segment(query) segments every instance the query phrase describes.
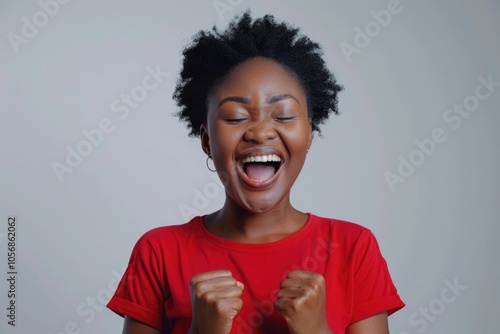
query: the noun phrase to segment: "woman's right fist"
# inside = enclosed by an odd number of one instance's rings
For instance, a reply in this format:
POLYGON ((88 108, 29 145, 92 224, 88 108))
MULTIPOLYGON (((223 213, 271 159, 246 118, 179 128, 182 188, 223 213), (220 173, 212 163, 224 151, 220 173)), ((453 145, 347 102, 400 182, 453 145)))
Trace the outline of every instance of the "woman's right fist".
POLYGON ((234 278, 229 270, 217 270, 198 274, 191 278, 190 283, 190 292, 193 316, 189 334, 228 334, 231 329, 233 320, 242 308, 243 303, 241 298, 244 286, 234 278))

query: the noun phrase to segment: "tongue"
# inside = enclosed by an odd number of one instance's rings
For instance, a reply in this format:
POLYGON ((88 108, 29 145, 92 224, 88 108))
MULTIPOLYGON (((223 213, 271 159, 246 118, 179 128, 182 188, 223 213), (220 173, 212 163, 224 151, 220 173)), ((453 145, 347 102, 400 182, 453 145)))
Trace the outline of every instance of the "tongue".
POLYGON ((250 163, 246 168, 246 173, 248 177, 255 180, 262 181, 270 179, 274 174, 275 173, 275 169, 272 165, 268 165, 256 163, 250 163))

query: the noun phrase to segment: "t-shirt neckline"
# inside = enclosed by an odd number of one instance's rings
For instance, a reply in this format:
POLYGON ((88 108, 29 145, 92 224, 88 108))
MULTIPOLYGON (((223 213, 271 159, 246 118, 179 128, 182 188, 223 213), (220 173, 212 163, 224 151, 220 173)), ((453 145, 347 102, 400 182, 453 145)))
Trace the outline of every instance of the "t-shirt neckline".
POLYGON ((203 216, 197 216, 195 222, 195 226, 207 239, 221 247, 226 249, 253 252, 263 252, 271 249, 284 247, 293 244, 304 239, 311 229, 314 222, 315 217, 312 213, 307 213, 308 219, 302 228, 290 235, 278 240, 272 242, 255 244, 251 243, 244 243, 231 240, 220 237, 214 234, 207 229, 203 222, 203 216))

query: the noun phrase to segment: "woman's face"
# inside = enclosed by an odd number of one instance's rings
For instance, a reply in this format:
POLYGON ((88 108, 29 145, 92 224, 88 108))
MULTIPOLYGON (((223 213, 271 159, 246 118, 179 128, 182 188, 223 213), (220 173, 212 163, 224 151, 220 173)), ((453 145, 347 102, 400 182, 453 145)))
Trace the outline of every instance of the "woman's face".
POLYGON ((292 186, 301 170, 312 139, 312 129, 307 110, 307 102, 305 92, 296 77, 276 62, 265 58, 257 57, 245 61, 233 69, 225 79, 212 89, 207 101, 208 110, 207 123, 202 125, 201 132, 202 147, 207 154, 211 154, 216 168, 225 186, 227 194, 244 210, 256 213, 267 212, 281 206, 289 204, 289 193, 292 186))

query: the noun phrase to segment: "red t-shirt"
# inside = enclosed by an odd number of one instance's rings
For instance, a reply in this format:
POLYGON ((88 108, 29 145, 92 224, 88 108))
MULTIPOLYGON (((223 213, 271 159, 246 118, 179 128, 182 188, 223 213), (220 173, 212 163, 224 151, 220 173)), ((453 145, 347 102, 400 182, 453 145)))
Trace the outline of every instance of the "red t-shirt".
POLYGON ((384 311, 391 314, 405 306, 398 295, 376 241, 371 231, 359 225, 339 220, 323 218, 309 214, 309 219, 303 228, 290 236, 274 242, 262 244, 245 244, 224 239, 214 235, 207 230, 199 216, 184 225, 159 227, 148 232, 136 243, 128 267, 113 297, 107 306, 116 313, 128 316, 158 329, 164 333, 185 334, 190 327, 192 314, 190 298, 189 281, 196 274, 219 269, 229 269, 236 279, 244 284, 242 309, 233 322, 231 334, 289 333, 285 320, 274 308, 275 296, 288 272, 294 270, 305 270, 322 274, 326 283, 326 309, 329 326, 335 334, 344 333, 348 325, 384 311))

